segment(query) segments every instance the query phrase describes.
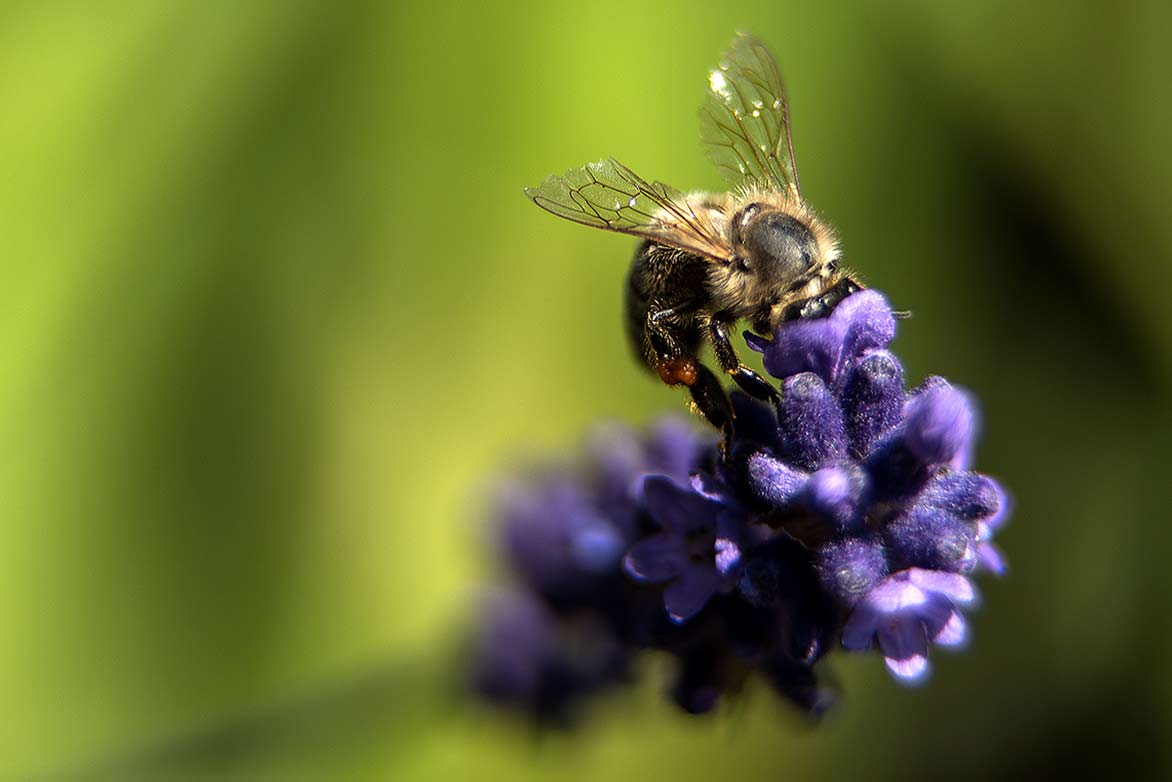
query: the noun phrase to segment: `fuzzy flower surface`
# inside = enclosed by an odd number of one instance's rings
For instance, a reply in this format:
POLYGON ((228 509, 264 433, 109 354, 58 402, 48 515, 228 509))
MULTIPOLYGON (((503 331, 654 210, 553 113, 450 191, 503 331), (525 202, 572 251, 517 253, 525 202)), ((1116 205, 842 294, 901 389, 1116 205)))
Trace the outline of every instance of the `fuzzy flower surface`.
POLYGON ((962 648, 971 633, 967 612, 977 604, 976 573, 1005 574, 1007 561, 993 540, 1009 518, 1008 494, 995 480, 972 469, 979 418, 971 395, 934 375, 909 390, 901 363, 889 349, 897 322, 881 293, 864 290, 847 297, 826 318, 785 323, 768 339, 746 332, 745 339, 777 382, 777 397, 766 403, 734 391, 735 428, 724 443, 682 423, 661 423, 643 437, 614 427, 593 438, 584 466, 517 486, 498 512, 497 528, 516 580, 530 604, 525 621, 516 620, 516 654, 489 653, 510 642, 503 626, 477 654, 483 694, 538 714, 563 713, 591 692, 627 679, 630 661, 646 650, 660 650, 675 661, 674 702, 690 713, 708 712, 755 674, 806 714, 820 715, 834 699, 818 667, 831 651, 877 652, 897 681, 917 685, 929 676, 932 647, 962 648), (545 684, 551 670, 579 672, 554 678, 545 684), (526 659, 537 670, 522 676, 526 659))

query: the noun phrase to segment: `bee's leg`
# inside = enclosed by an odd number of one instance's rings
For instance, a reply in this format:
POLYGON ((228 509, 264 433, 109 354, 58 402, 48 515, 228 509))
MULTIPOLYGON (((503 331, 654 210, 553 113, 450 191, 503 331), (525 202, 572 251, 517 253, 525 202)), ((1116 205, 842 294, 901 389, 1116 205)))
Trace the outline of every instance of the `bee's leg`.
POLYGON ((710 423, 731 438, 733 414, 731 403, 717 375, 698 361, 695 356, 694 336, 690 336, 681 319, 691 314, 678 308, 652 308, 648 312, 645 331, 647 342, 654 353, 653 367, 666 384, 688 386, 694 406, 710 423))
POLYGON ((696 372, 695 382, 688 386, 695 407, 712 425, 721 430, 726 438, 731 438, 733 433, 733 413, 731 403, 725 390, 717 375, 699 362, 695 362, 696 372))
POLYGON ((775 401, 779 397, 775 387, 759 374, 741 362, 730 340, 727 323, 713 318, 708 325, 710 339, 717 359, 722 369, 732 377, 739 387, 751 396, 766 401, 775 401))

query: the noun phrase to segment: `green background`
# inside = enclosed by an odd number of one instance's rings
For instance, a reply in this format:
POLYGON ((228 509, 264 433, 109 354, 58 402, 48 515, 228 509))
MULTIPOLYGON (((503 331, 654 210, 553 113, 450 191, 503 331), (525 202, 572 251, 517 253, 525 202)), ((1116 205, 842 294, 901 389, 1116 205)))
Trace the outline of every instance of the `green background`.
POLYGON ((1167 772, 1172 719, 1168 388, 1172 374, 1172 222, 1169 218, 1172 12, 1165 3, 796 3, 520 3, 491 7, 430 3, 142 2, 9 2, 0 7, 0 778, 599 779, 1014 778, 1099 769, 1145 778, 1167 772), (1018 511, 1001 540, 1014 570, 1004 582, 986 583, 971 650, 937 658, 934 681, 913 691, 890 682, 877 656, 831 659, 846 696, 836 716, 810 730, 760 688, 713 719, 685 719, 660 697, 665 671, 652 661, 637 691, 602 698, 577 734, 540 736, 461 700, 457 666, 479 583, 494 577, 479 499, 494 474, 534 447, 567 450, 600 418, 638 423, 684 402, 636 368, 622 339, 619 291, 634 241, 557 221, 522 198, 521 187, 606 154, 684 189, 720 187, 699 146, 696 117, 708 70, 737 28, 752 29, 774 48, 788 77, 805 196, 840 231, 846 259, 913 316, 894 343, 913 380, 935 371, 976 391, 986 422, 979 464, 1013 489, 1018 511))

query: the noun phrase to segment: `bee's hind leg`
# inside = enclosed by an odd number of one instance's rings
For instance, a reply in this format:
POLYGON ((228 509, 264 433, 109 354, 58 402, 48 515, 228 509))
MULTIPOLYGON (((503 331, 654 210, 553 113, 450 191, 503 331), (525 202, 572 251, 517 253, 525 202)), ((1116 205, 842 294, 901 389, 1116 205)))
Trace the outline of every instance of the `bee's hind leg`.
POLYGON ((779 398, 776 387, 758 373, 741 362, 731 342, 726 322, 714 319, 708 325, 710 339, 717 359, 722 369, 729 374, 741 389, 751 396, 764 401, 775 401, 779 398))
POLYGON ((662 381, 669 386, 683 385, 689 388, 693 408, 724 434, 726 441, 732 437, 734 416, 731 402, 719 377, 696 359, 695 354, 700 338, 700 332, 683 321, 690 313, 678 307, 653 307, 649 308, 644 327, 645 351, 649 365, 656 371, 662 381))
POLYGON ((659 359, 656 369, 662 380, 669 385, 685 385, 690 392, 693 408, 727 437, 732 437, 733 412, 730 400, 717 375, 693 357, 683 356, 679 357, 659 359))
POLYGON ((716 374, 699 362, 695 362, 696 372, 696 381, 688 386, 694 406, 712 425, 719 429, 729 439, 733 433, 733 412, 730 400, 722 384, 716 374))

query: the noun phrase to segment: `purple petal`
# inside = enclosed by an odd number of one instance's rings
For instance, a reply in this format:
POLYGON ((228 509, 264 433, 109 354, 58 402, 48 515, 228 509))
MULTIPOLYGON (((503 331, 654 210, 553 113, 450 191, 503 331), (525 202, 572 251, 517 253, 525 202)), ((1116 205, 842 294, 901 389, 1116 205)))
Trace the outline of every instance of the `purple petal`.
POLYGON ((941 646, 957 648, 964 645, 968 639, 967 623, 958 611, 952 610, 948 618, 936 632, 932 638, 933 642, 941 646))
POLYGON ((739 567, 742 561, 742 552, 735 540, 727 537, 718 537, 715 542, 715 566, 720 575, 726 578, 732 577, 739 567))
POLYGON ((681 576, 667 586, 664 591, 664 604, 671 620, 677 623, 684 623, 701 611, 718 588, 720 584, 719 576, 712 567, 689 567, 684 570, 681 576))
POLYGON ((854 530, 862 526, 863 520, 859 512, 862 499, 867 489, 868 477, 865 471, 853 465, 826 467, 814 473, 806 485, 803 495, 804 502, 809 509, 822 516, 840 530, 854 530))
POLYGON ((759 353, 764 353, 772 347, 773 342, 766 337, 757 334, 747 330, 743 332, 743 337, 748 347, 752 350, 759 353))
POLYGON ((963 575, 952 573, 914 568, 902 572, 909 583, 913 584, 927 592, 932 592, 945 596, 957 603, 963 605, 972 603, 977 599, 976 591, 971 581, 963 575))
POLYGON ((907 407, 904 439, 910 452, 926 464, 946 464, 971 444, 975 433, 975 416, 968 398, 964 393, 952 388, 939 388, 913 397, 907 407))
POLYGON ((898 661, 905 661, 917 656, 926 656, 928 649, 928 638, 923 624, 918 618, 910 615, 902 615, 880 625, 876 635, 884 657, 898 661))
POLYGON ((807 486, 807 491, 812 505, 819 508, 831 508, 849 499, 851 495, 851 479, 845 471, 837 467, 828 467, 819 470, 812 475, 807 486))
POLYGON ((734 499, 732 489, 717 477, 709 473, 699 472, 690 476, 689 481, 692 488, 696 493, 709 500, 723 504, 729 503, 734 499))
POLYGON ((637 580, 647 582, 661 582, 677 577, 687 568, 688 562, 685 552, 679 542, 671 540, 664 536, 654 536, 636 543, 627 553, 624 559, 624 567, 629 576, 637 580))
POLYGON ((757 498, 775 506, 784 506, 794 502, 809 477, 806 473, 796 469, 761 451, 757 451, 750 455, 746 463, 747 480, 750 490, 757 498))
POLYGON ((784 324, 779 328, 769 349, 765 351, 763 364, 768 373, 779 379, 787 379, 794 375, 812 371, 829 384, 834 382, 846 324, 831 318, 827 319, 799 321, 784 324))
POLYGON ((840 303, 831 315, 831 319, 844 321, 846 325, 842 349, 843 358, 847 360, 854 359, 867 350, 885 348, 895 336, 896 323, 889 305, 881 294, 873 290, 866 290, 851 295, 840 303))
POLYGON ((892 674, 905 684, 918 684, 925 681, 930 669, 926 655, 917 654, 904 659, 885 657, 886 666, 892 674))
POLYGON ((865 601, 858 605, 851 614, 842 631, 841 638, 843 646, 852 651, 862 652, 870 649, 880 623, 886 615, 865 601))
POLYGON ((1004 576, 1008 571, 1008 565, 1003 554, 997 546, 988 542, 979 542, 976 547, 977 559, 979 568, 997 576, 1004 576))
POLYGON ((712 529, 715 523, 714 516, 720 509, 720 505, 663 475, 651 475, 644 478, 642 494, 644 505, 650 514, 664 529, 679 533, 685 533, 699 529, 712 529))
POLYGON ((996 509, 982 520, 989 528, 991 533, 997 532, 1006 522, 1012 511, 1012 502, 1011 498, 1004 488, 996 481, 990 478, 985 479, 991 484, 996 495, 996 509))
POLYGON ((956 610, 950 599, 937 593, 930 593, 925 603, 917 609, 916 615, 923 627, 928 638, 934 638, 945 629, 956 610))

